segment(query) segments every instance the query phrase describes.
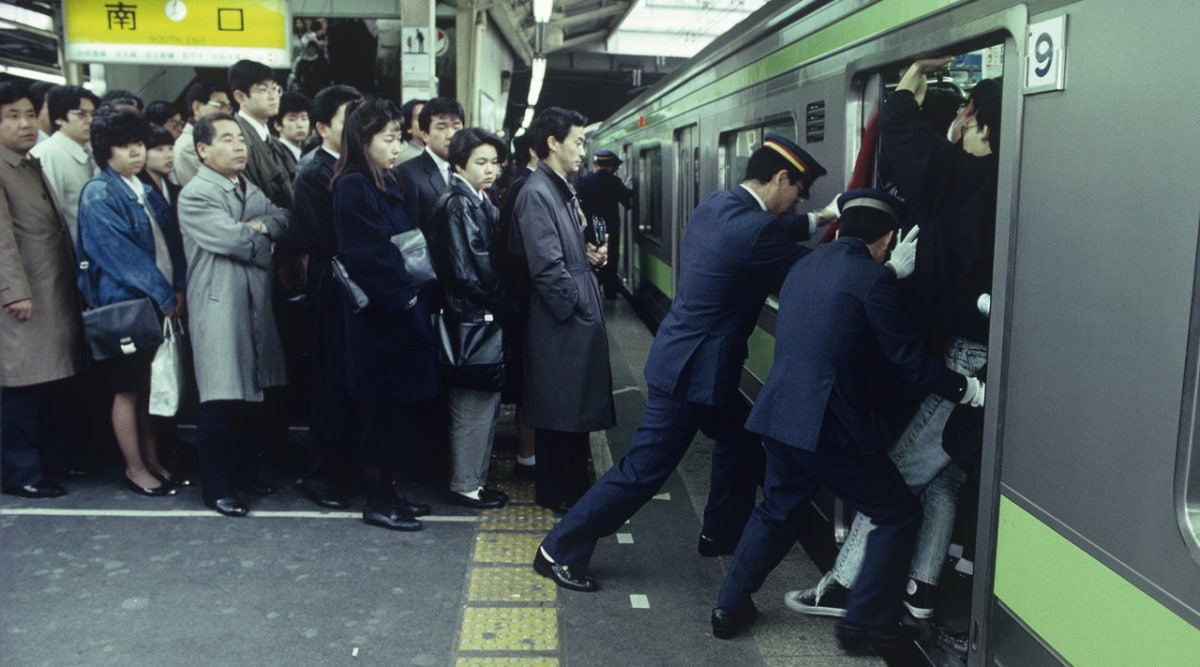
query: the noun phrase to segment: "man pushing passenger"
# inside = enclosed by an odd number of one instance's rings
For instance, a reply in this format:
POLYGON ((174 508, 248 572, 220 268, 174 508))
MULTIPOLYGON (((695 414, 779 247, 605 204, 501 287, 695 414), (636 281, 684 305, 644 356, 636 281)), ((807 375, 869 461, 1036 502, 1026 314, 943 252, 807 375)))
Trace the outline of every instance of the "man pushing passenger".
POLYGON ((748 355, 748 341, 769 291, 776 286, 791 265, 810 251, 796 242, 805 240, 819 222, 831 220, 834 214, 823 210, 803 216, 784 216, 798 199, 806 198, 814 181, 827 172, 815 159, 790 140, 770 133, 748 161, 745 179, 738 187, 709 195, 694 211, 682 244, 677 294, 655 337, 644 371, 649 393, 647 406, 628 452, 572 508, 544 540, 535 555, 534 569, 561 587, 585 592, 597 590, 597 583, 585 573, 598 539, 613 533, 661 488, 700 430, 714 440, 712 484, 698 548, 705 557, 732 553, 754 504, 763 460, 758 439, 743 428, 749 408, 736 391, 743 364, 748 355))

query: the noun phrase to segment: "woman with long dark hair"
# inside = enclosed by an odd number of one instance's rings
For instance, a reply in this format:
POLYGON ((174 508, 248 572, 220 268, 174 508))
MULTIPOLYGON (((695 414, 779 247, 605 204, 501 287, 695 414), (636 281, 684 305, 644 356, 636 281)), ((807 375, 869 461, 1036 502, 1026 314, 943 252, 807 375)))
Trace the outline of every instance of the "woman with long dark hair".
POLYGON ((345 307, 347 344, 347 381, 349 394, 359 405, 358 455, 368 493, 362 519, 367 524, 402 531, 419 530, 423 525, 415 517, 429 512, 429 506, 409 502, 392 487, 392 472, 395 467, 419 463, 424 450, 424 404, 441 390, 433 334, 424 297, 406 269, 403 257, 390 237, 416 227, 404 212, 402 194, 391 170, 402 149, 398 109, 386 100, 373 100, 349 107, 343 134, 342 151, 333 173, 333 220, 340 258, 349 274, 369 297, 369 305, 355 314, 345 307))

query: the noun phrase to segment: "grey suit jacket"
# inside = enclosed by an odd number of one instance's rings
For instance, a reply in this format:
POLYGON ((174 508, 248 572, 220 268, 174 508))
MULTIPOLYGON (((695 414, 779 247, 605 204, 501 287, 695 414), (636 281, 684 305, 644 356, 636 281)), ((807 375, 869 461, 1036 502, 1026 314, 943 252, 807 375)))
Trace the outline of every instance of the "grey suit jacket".
POLYGON ((252 183, 259 187, 276 206, 291 211, 294 205, 293 188, 295 169, 290 155, 285 155, 287 148, 279 144, 278 140, 270 137, 270 146, 259 137, 257 129, 239 115, 237 120, 242 130, 247 148, 247 162, 243 175, 252 183))
POLYGON ((273 242, 285 237, 291 226, 291 213, 274 205, 254 183, 247 183, 244 196, 231 180, 204 166, 180 193, 178 212, 188 266, 188 310, 196 374, 201 401, 224 400, 263 401, 262 388, 287 385, 287 379, 283 351, 271 302, 273 242), (267 226, 267 236, 243 223, 257 219, 267 226))
POLYGON ((434 208, 442 192, 447 187, 445 178, 440 173, 434 160, 426 152, 394 168, 403 193, 405 211, 409 219, 417 224, 426 237, 430 236, 429 222, 434 208))

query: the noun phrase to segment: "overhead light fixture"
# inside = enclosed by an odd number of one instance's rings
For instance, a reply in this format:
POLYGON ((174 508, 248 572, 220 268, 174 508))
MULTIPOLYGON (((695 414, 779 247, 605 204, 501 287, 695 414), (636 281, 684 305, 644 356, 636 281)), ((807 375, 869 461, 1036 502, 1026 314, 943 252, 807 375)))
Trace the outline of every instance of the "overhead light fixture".
MULTIPOLYGON (((534 107, 530 106, 531 107, 527 107, 522 121, 521 128, 524 129, 528 128, 532 121, 534 117, 535 111, 534 107)), ((518 136, 523 133, 518 133, 518 136)))
POLYGON ((58 85, 66 85, 66 78, 59 74, 46 73, 41 71, 17 66, 11 66, 0 64, 0 74, 7 74, 16 77, 42 81, 58 85))
POLYGON ((533 0, 533 14, 535 22, 540 23, 548 23, 552 15, 554 0, 533 0))
POLYGON ((544 81, 547 63, 545 56, 537 56, 532 60, 530 85, 527 100, 528 107, 532 107, 536 105, 540 96, 544 81))

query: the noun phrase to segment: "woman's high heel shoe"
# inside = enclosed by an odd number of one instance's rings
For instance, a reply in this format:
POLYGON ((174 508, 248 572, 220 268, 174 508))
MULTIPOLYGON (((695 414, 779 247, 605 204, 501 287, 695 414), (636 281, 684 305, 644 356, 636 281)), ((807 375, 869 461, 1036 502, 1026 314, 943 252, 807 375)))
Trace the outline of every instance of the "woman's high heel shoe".
POLYGON ((176 487, 184 487, 191 486, 192 483, 190 479, 180 475, 171 473, 161 474, 152 472, 151 474, 166 484, 176 487))
POLYGON ((152 497, 159 497, 171 495, 175 495, 176 491, 169 483, 164 483, 157 487, 151 488, 141 487, 126 475, 124 479, 126 487, 131 491, 140 495, 152 497))

